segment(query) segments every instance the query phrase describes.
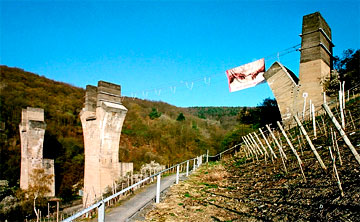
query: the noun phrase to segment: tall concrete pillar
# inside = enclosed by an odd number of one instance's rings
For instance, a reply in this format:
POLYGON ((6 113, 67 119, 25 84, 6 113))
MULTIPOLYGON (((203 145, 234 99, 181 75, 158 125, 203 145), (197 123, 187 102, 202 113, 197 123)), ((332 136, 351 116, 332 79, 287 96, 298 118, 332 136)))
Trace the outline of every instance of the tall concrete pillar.
POLYGON ((332 67, 332 49, 333 45, 331 41, 331 31, 328 25, 319 12, 303 16, 301 51, 299 80, 288 68, 276 61, 265 73, 264 76, 268 83, 277 101, 283 122, 285 125, 293 123, 293 119, 292 116, 302 114, 304 105, 305 102, 307 111, 309 108, 309 100, 311 99, 316 108, 320 108, 323 101, 323 93, 325 90, 323 87, 324 80, 330 76, 330 71, 332 67), (306 104, 304 98, 306 96, 306 104))
POLYGON ((300 92, 298 100, 298 112, 302 112, 303 102, 303 96, 307 96, 308 101, 311 99, 316 108, 320 108, 323 101, 323 93, 325 90, 323 87, 324 80, 330 77, 330 71, 332 68, 332 47, 334 46, 331 40, 331 29, 319 12, 313 13, 303 17, 303 21, 301 39, 302 37, 301 46, 300 69, 299 73, 300 85, 300 92))
POLYGON ((43 159, 43 146, 46 124, 44 121, 44 110, 39 108, 34 108, 28 107, 22 110, 22 121, 19 127, 20 131, 21 147, 21 165, 20 184, 20 188, 25 190, 28 189, 30 184, 35 182, 30 179, 30 176, 34 169, 44 169, 44 173, 47 175, 53 175, 53 176, 49 184, 47 184, 50 191, 47 196, 55 196, 55 181, 54 160, 47 159, 43 159))
POLYGON ((84 138, 85 158, 84 186, 83 205, 87 206, 100 199, 105 191, 107 187, 112 187, 113 183, 122 176, 133 170, 133 163, 119 163, 119 145, 121 132, 127 109, 121 103, 121 89, 119 85, 114 84, 102 81, 99 81, 97 87, 88 85, 86 88, 86 93, 84 107, 80 114, 82 125, 84 138))

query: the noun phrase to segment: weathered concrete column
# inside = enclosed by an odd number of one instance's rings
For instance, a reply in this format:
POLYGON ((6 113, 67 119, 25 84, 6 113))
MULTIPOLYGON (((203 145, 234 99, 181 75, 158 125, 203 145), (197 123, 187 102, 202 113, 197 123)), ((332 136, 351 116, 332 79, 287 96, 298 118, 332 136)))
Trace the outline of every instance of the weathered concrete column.
MULTIPOLYGON (((319 109, 323 101, 323 93, 325 89, 323 88, 324 80, 330 77, 330 71, 332 68, 332 47, 334 46, 331 40, 331 29, 318 11, 303 17, 303 21, 301 39, 302 37, 300 52, 301 52, 299 78, 287 68, 278 62, 276 62, 265 72, 264 76, 268 83, 276 99, 281 115, 283 123, 286 125, 294 122, 292 116, 301 114, 305 105, 308 106, 305 101, 304 97, 306 97, 307 101, 311 100, 317 110, 319 109)), ((310 108, 305 107, 307 111, 310 108)))
POLYGON ((47 184, 50 191, 46 196, 55 196, 55 181, 54 160, 47 159, 43 159, 43 147, 46 124, 44 121, 44 110, 39 108, 34 108, 28 107, 22 110, 22 121, 19 127, 20 131, 21 147, 21 165, 20 184, 20 188, 25 190, 28 189, 30 184, 35 181, 31 181, 31 175, 35 169, 44 169, 44 174, 53 176, 49 184, 47 184))
POLYGON ((298 96, 298 109, 300 110, 303 105, 302 98, 304 93, 308 94, 308 99, 311 99, 316 109, 320 109, 323 102, 323 94, 324 90, 323 85, 325 79, 330 77, 330 71, 332 68, 332 52, 333 44, 331 38, 331 29, 319 12, 316 12, 303 17, 302 31, 301 38, 302 38, 300 51, 301 51, 300 63, 299 78, 300 92, 298 96))
POLYGON ((120 137, 123 124, 127 110, 121 103, 121 91, 120 86, 115 84, 99 81, 98 87, 87 85, 86 90, 85 103, 80 115, 83 131, 84 138, 85 158, 84 187, 83 205, 88 206, 96 200, 101 198, 107 187, 111 187, 113 183, 122 176, 125 176, 127 172, 132 172, 133 168, 133 163, 120 163, 118 157, 120 137))

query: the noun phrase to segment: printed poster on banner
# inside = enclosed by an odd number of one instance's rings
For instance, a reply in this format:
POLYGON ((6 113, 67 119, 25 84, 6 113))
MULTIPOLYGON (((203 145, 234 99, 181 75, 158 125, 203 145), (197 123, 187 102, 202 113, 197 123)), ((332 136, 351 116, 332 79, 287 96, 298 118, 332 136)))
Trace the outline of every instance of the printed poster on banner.
POLYGON ((263 75, 265 71, 265 63, 264 59, 261 59, 256 61, 234 68, 226 71, 227 76, 228 78, 229 88, 230 92, 232 92, 248 88, 253 87, 265 81, 265 79, 263 75))

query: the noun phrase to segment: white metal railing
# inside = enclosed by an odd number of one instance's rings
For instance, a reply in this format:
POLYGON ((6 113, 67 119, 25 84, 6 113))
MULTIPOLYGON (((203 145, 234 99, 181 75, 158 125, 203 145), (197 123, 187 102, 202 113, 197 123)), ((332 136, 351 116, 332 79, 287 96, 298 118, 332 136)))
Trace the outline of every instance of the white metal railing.
POLYGON ((179 171, 180 165, 187 163, 186 164, 186 176, 190 175, 189 174, 189 169, 190 161, 194 160, 193 169, 194 170, 201 166, 204 156, 208 161, 208 151, 207 154, 204 154, 199 156, 192 159, 187 160, 172 166, 148 177, 147 177, 140 181, 114 194, 88 207, 69 217, 63 220, 63 222, 69 222, 74 220, 91 211, 96 208, 97 208, 98 212, 98 221, 101 222, 105 221, 105 204, 109 201, 130 190, 144 183, 152 178, 157 177, 156 196, 156 203, 160 203, 160 191, 161 175, 166 172, 176 167, 176 184, 180 183, 179 182, 179 177, 180 173, 179 171))
POLYGON ((214 158, 219 156, 220 160, 222 156, 222 155, 227 152, 236 148, 237 147, 242 145, 243 143, 243 142, 236 145, 234 145, 234 146, 223 151, 213 156, 209 156, 207 152, 206 159, 207 157, 207 161, 208 163, 208 158, 214 158))
POLYGON ((157 181, 155 201, 156 203, 160 203, 160 193, 161 175, 166 172, 176 167, 176 178, 175 183, 177 184, 179 183, 180 167, 181 165, 186 163, 186 176, 188 176, 190 171, 189 169, 190 161, 194 161, 193 164, 193 171, 202 165, 204 157, 207 163, 210 157, 211 159, 219 156, 220 160, 223 154, 234 149, 243 143, 236 145, 217 154, 213 156, 209 156, 208 150, 207 153, 174 165, 157 173, 145 178, 142 180, 104 199, 99 201, 96 203, 88 207, 69 217, 63 220, 63 222, 68 222, 72 221, 93 210, 97 207, 98 213, 98 222, 105 222, 105 204, 109 201, 130 190, 144 183, 152 178, 157 177, 157 181))

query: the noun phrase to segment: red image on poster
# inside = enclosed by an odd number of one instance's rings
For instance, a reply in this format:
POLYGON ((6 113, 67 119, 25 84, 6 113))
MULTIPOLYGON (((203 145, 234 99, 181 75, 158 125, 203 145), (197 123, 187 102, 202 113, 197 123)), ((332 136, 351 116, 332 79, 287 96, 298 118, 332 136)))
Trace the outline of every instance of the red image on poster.
POLYGON ((248 88, 253 87, 265 81, 265 79, 263 75, 265 71, 265 64, 264 59, 261 59, 256 61, 234 68, 226 71, 227 76, 228 78, 229 88, 230 92, 232 92, 248 88))

